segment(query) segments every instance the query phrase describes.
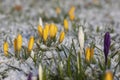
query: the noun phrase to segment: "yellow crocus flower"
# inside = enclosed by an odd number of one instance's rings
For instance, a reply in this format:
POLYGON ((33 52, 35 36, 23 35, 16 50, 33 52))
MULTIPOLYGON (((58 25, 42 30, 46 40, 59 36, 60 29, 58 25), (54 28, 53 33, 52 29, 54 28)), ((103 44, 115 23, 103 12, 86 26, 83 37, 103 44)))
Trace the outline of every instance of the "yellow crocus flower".
POLYGON ((8 46, 9 48, 8 42, 5 41, 3 45, 3 49, 5 57, 6 56, 8 56, 8 46))
POLYGON ((48 37, 49 32, 48 34, 49 31, 47 30, 50 28, 44 28, 43 31, 43 39, 45 43, 48 37))
POLYGON ((57 28, 55 24, 51 23, 53 24, 50 24, 50 37, 53 38, 55 37, 57 32, 57 28))
POLYGON ((28 46, 28 50, 30 53, 32 49, 34 44, 34 37, 32 35, 29 40, 28 46))
POLYGON ((63 30, 60 34, 59 41, 60 44, 64 39, 65 37, 65 32, 63 30))
POLYGON ((86 48, 86 58, 85 56, 86 60, 87 61, 89 62, 92 58, 94 53, 94 49, 92 48, 88 48, 90 47, 86 48))
POLYGON ((64 28, 67 32, 68 30, 68 25, 69 27, 68 20, 66 19, 64 19, 64 28))
POLYGON ((76 7, 72 6, 69 11, 68 13, 69 15, 70 20, 74 20, 75 18, 74 11, 75 13, 75 8, 76 7))
POLYGON ((60 7, 57 7, 56 10, 56 14, 58 14, 58 16, 61 12, 61 11, 60 7))
POLYGON ((42 33, 43 31, 42 26, 38 25, 38 32, 41 37, 42 37, 42 33))
POLYGON ((69 11, 68 14, 70 15, 74 14, 75 10, 75 6, 72 6, 69 11))
POLYGON ((105 76, 104 80, 113 80, 113 73, 111 71, 107 71, 105 74, 105 76))
POLYGON ((18 34, 17 39, 16 43, 17 41, 17 50, 20 51, 22 46, 22 35, 20 34, 18 34))

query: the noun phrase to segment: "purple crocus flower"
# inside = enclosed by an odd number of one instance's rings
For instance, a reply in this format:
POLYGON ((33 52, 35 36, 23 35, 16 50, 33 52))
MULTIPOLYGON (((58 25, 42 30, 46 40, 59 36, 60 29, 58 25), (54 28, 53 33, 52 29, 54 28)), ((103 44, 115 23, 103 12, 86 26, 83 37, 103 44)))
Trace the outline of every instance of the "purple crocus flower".
POLYGON ((28 76, 27 80, 32 80, 32 73, 30 72, 28 76))
POLYGON ((106 32, 104 38, 104 50, 105 60, 105 64, 107 64, 107 58, 109 51, 111 41, 110 40, 110 36, 109 32, 106 32))

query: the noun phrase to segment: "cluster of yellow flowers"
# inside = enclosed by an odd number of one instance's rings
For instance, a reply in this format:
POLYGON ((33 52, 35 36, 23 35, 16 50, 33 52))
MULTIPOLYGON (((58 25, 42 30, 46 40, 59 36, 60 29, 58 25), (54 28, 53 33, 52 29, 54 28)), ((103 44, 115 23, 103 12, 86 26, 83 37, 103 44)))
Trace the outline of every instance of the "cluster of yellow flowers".
MULTIPOLYGON (((57 26, 55 24, 51 23, 52 24, 45 24, 44 29, 43 26, 39 24, 37 29, 38 31, 39 36, 43 39, 43 40, 45 44, 47 40, 50 36, 50 39, 55 39, 57 34, 58 30, 57 26)), ((15 55, 19 56, 20 50, 21 52, 22 44, 23 41, 22 40, 22 35, 20 34, 18 34, 16 38, 15 38, 13 42, 14 48, 14 50, 16 54, 15 55)), ((27 51, 30 52, 31 52, 32 48, 33 50, 34 42, 34 38, 32 35, 29 40, 28 45, 27 51)), ((3 45, 3 49, 5 57, 6 56, 8 56, 8 53, 9 45, 7 41, 5 41, 3 45)), ((59 37, 59 41, 58 39, 59 43, 62 43, 65 37, 65 32, 63 31, 62 30, 59 37)), ((68 24, 65 20, 65 29, 68 30, 68 24)))
MULTIPOLYGON (((39 25, 38 26, 38 32, 40 37, 43 38, 43 41, 46 42, 49 36, 51 40, 52 39, 55 39, 57 34, 58 30, 57 26, 55 24, 51 23, 52 24, 45 24, 44 29, 43 26, 39 25)), ((65 35, 65 32, 63 30, 60 34, 59 41, 60 44, 64 39, 65 35)))
MULTIPOLYGON (((75 6, 72 6, 68 12, 68 15, 71 21, 73 21, 75 18, 75 8, 76 10, 75 6)), ((60 7, 57 7, 56 6, 55 11, 58 16, 61 12, 61 8, 60 7)))
MULTIPOLYGON (((22 47, 22 41, 23 43, 22 39, 22 35, 20 34, 18 34, 16 38, 15 38, 13 43, 14 47, 14 50, 16 54, 15 55, 19 56, 20 51, 22 47)), ((35 37, 31 36, 28 43, 28 52, 31 52, 32 49, 34 44, 34 38, 35 37)), ((5 41, 3 45, 3 49, 5 57, 6 56, 8 56, 8 53, 9 45, 7 41, 5 41)))

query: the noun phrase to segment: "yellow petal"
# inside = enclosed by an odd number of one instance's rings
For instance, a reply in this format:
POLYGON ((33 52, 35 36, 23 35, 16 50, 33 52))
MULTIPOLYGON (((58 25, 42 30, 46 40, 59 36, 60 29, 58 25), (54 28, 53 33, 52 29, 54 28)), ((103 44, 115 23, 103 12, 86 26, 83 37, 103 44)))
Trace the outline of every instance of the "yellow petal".
POLYGON ((69 11, 68 13, 69 15, 70 20, 72 20, 72 22, 75 18, 75 14, 74 16, 75 11, 75 7, 73 6, 72 6, 69 11))
POLYGON ((58 29, 56 25, 55 26, 55 37, 57 34, 58 29))
POLYGON ((41 37, 42 37, 42 33, 43 31, 42 26, 38 25, 38 32, 41 37))
POLYGON ((107 71, 105 74, 105 79, 103 80, 113 80, 113 73, 111 71, 107 71))
POLYGON ((69 15, 74 14, 75 10, 75 6, 72 6, 69 11, 68 13, 69 15))
POLYGON ((64 19, 64 28, 67 32, 68 30, 68 28, 69 24, 68 26, 68 20, 66 19, 64 19))
POLYGON ((44 30, 45 28, 48 35, 49 33, 49 24, 45 24, 44 30))
POLYGON ((86 48, 86 58, 85 56, 86 60, 87 61, 89 62, 90 60, 90 56, 91 56, 90 52, 90 48, 88 48, 90 47, 86 48))
POLYGON ((8 42, 5 41, 3 45, 3 49, 5 57, 6 56, 8 56, 8 46, 9 48, 8 42))
POLYGON ((55 37, 57 32, 57 28, 55 24, 51 23, 53 24, 50 24, 50 37, 53 38, 55 37))
POLYGON ((31 51, 33 47, 34 43, 34 38, 35 37, 31 36, 28 44, 28 51, 31 51))
POLYGON ((48 32, 47 28, 44 28, 43 31, 43 39, 45 43, 48 37, 48 32))
POLYGON ((65 36, 65 32, 61 32, 60 35, 59 39, 59 43, 60 43, 64 40, 65 36))
POLYGON ((17 39, 17 50, 20 51, 22 46, 22 35, 20 34, 18 34, 17 39))

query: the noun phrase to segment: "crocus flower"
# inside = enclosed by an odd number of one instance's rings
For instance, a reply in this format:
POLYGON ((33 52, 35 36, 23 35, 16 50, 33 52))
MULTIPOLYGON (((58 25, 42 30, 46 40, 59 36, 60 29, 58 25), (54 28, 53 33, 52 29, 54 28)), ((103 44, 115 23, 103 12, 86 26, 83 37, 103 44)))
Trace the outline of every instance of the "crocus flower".
POLYGON ((105 74, 105 76, 104 80, 113 80, 113 73, 111 71, 107 71, 105 74))
POLYGON ((91 48, 87 47, 86 50, 86 54, 85 58, 88 63, 92 58, 94 54, 94 48, 91 48))
POLYGON ((60 34, 59 41, 60 44, 64 39, 65 37, 65 32, 63 30, 60 34))
POLYGON ((43 24, 41 16, 39 19, 39 25, 43 27, 43 24))
POLYGON ((42 37, 43 28, 42 30, 43 24, 41 16, 39 19, 38 29, 37 27, 39 35, 42 37))
POLYGON ((50 33, 50 37, 52 38, 56 38, 55 37, 57 33, 57 26, 56 25, 52 23, 51 25, 50 23, 50 31, 49 29, 50 33))
POLYGON ((39 80, 42 80, 43 78, 43 72, 41 64, 39 66, 39 72, 38 70, 39 74, 39 80))
POLYGON ((104 38, 104 50, 105 60, 105 64, 107 64, 107 58, 109 51, 111 41, 110 40, 110 36, 109 32, 106 32, 104 38))
POLYGON ((32 49, 34 44, 34 38, 35 37, 31 36, 28 44, 28 50, 30 53, 32 49))
POLYGON ((69 11, 68 14, 70 15, 74 14, 75 10, 75 6, 72 6, 69 11))
POLYGON ((74 14, 75 10, 75 8, 76 7, 72 6, 69 11, 68 13, 69 15, 70 20, 74 20, 75 16, 74 14))
POLYGON ((43 30, 43 39, 45 43, 47 39, 49 34, 49 26, 50 25, 46 24, 43 30))
POLYGON ((61 12, 61 11, 60 7, 57 7, 56 10, 56 14, 58 14, 58 16, 61 12))
POLYGON ((66 19, 64 19, 64 28, 67 32, 68 30, 68 25, 69 27, 68 20, 66 19))
POLYGON ((17 50, 20 51, 22 47, 22 35, 20 34, 18 34, 17 39, 17 50))
POLYGON ((27 80, 32 80, 32 73, 30 72, 28 76, 27 80))
POLYGON ((9 46, 7 41, 5 41, 3 45, 3 49, 5 57, 6 56, 8 56, 8 48, 9 46))
POLYGON ((43 30, 41 25, 38 25, 38 32, 41 37, 42 37, 42 34, 43 30))
POLYGON ((80 46, 81 51, 83 51, 84 45, 84 33, 82 27, 79 27, 78 38, 80 46))

